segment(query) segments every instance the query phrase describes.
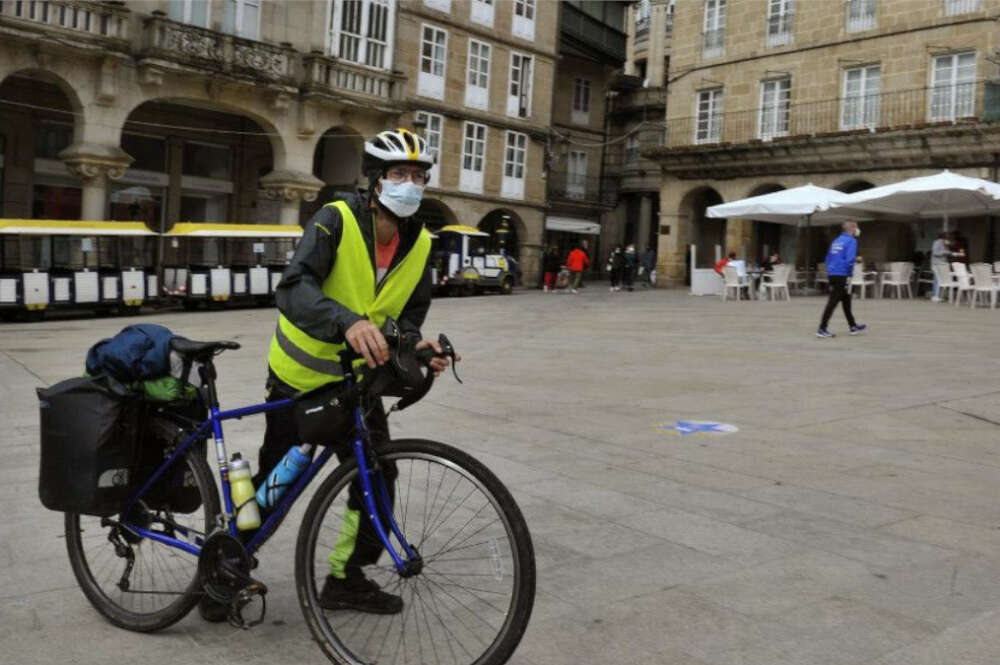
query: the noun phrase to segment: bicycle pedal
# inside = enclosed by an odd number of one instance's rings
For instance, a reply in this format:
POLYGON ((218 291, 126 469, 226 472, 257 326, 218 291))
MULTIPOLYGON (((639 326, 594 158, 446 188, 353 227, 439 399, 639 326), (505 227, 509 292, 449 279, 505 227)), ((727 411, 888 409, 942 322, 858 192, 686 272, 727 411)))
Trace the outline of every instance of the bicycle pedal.
POLYGON ((267 589, 266 585, 258 581, 254 581, 239 590, 233 599, 227 621, 234 627, 247 630, 263 622, 266 612, 266 599, 267 589), (255 596, 259 596, 261 604, 260 613, 256 619, 248 621, 243 617, 243 610, 253 601, 255 596))

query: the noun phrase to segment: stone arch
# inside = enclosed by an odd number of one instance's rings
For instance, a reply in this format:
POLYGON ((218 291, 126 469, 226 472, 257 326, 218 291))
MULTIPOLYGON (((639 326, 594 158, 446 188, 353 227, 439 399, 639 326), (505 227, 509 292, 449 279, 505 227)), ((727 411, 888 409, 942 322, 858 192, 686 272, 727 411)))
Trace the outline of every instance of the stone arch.
POLYGON ((418 210, 415 216, 429 231, 433 232, 444 226, 451 225, 459 223, 456 214, 452 211, 450 207, 439 199, 424 197, 418 210))
POLYGON ((708 207, 723 202, 723 198, 719 192, 711 186, 703 185, 690 190, 681 198, 678 209, 680 240, 685 249, 685 260, 690 256, 689 247, 693 244, 697 246, 696 267, 709 267, 715 263, 715 244, 721 245, 725 250, 726 234, 726 219, 707 218, 705 212, 708 207))
POLYGON ((361 177, 364 137, 355 129, 345 124, 328 128, 318 139, 314 150, 313 175, 323 181, 325 188, 333 188, 343 190, 352 190, 362 183, 361 177))
POLYGON ((498 253, 502 251, 516 260, 520 259, 520 247, 525 238, 526 230, 525 224, 517 213, 507 208, 499 208, 491 211, 482 218, 477 226, 481 231, 491 234, 487 244, 488 251, 498 253))
POLYGON ((875 187, 875 185, 869 181, 860 178, 846 181, 835 187, 834 189, 848 194, 863 191, 875 187))
POLYGON ((156 104, 169 104, 181 106, 186 106, 209 112, 229 114, 246 118, 250 120, 257 125, 257 132, 263 134, 270 144, 273 157, 273 167, 277 169, 282 167, 287 160, 287 148, 281 131, 266 114, 256 112, 252 105, 241 105, 220 100, 204 98, 192 95, 174 95, 170 96, 153 96, 137 101, 126 114, 126 124, 138 111, 156 104))
POLYGON ((36 169, 37 159, 41 158, 49 162, 62 160, 59 154, 79 140, 83 111, 81 98, 68 79, 55 72, 27 66, 11 72, 0 81, 0 98, 7 103, 0 104, 0 134, 4 138, 5 165, 4 215, 10 217, 64 219, 81 219, 83 206, 83 181, 60 164, 53 169, 48 165, 43 173, 36 169))

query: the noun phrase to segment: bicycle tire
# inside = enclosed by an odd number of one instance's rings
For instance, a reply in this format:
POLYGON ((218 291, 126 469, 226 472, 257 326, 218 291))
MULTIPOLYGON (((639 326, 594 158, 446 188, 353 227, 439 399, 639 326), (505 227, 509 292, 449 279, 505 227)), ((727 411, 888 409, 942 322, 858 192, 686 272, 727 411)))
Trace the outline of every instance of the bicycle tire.
MULTIPOLYGON (((139 585, 127 591, 117 587, 115 579, 124 569, 127 560, 115 553, 115 545, 109 541, 110 526, 101 526, 101 518, 73 513, 65 513, 65 533, 69 558, 75 576, 83 592, 95 609, 114 625, 135 632, 154 632, 174 624, 194 608, 201 596, 198 568, 198 557, 150 539, 130 538, 136 562, 129 583, 139 585), (96 532, 91 536, 84 535, 89 531, 96 532), (150 584, 159 588, 145 589, 150 584)), ((214 526, 221 511, 215 482, 205 457, 190 449, 182 459, 191 476, 185 475, 185 482, 195 482, 201 497, 201 508, 188 515, 170 515, 174 524, 189 528, 193 538, 204 537, 214 526)), ((149 520, 148 528, 167 530, 171 528, 164 520, 167 513, 161 509, 151 511, 144 505, 144 518, 149 520)))
POLYGON ((533 546, 526 523, 512 496, 495 475, 470 455, 443 443, 418 439, 395 440, 379 456, 380 462, 394 462, 399 472, 394 484, 397 524, 425 559, 424 571, 406 580, 398 576, 387 553, 382 552, 377 563, 365 568, 366 576, 382 584, 383 590, 400 595, 405 603, 401 615, 376 615, 346 610, 328 611, 319 606, 319 585, 323 584, 329 564, 325 562, 342 517, 336 509, 345 505, 349 485, 357 476, 356 460, 343 463, 329 476, 311 500, 300 527, 296 549, 296 587, 306 620, 316 642, 331 661, 342 665, 420 663, 439 665, 500 665, 508 660, 520 642, 530 618, 535 594, 535 566, 533 546), (468 620, 482 621, 486 637, 472 635, 482 646, 474 645, 468 620), (411 651, 398 656, 411 622, 418 631, 406 647, 411 651), (444 638, 420 634, 439 625, 445 630, 444 638), (483 495, 479 503, 465 504, 476 491, 483 495), (477 587, 462 588, 461 579, 472 579, 477 587), (384 639, 372 640, 380 627, 385 629, 384 639), (480 516, 488 507, 495 511, 496 517, 480 516), (505 589, 509 589, 509 600, 496 599, 505 589), (353 636, 368 634, 363 645, 353 636), (447 561, 449 567, 446 573, 437 569, 447 561), (454 497, 463 501, 453 506, 448 502, 454 497), (505 566, 509 572, 509 581, 502 578, 505 566), (440 558, 461 549, 460 555, 440 558), (423 501, 414 495, 425 490, 423 501), (473 610, 482 609, 484 616, 477 616, 473 610), (383 658, 386 643, 391 645, 383 658))

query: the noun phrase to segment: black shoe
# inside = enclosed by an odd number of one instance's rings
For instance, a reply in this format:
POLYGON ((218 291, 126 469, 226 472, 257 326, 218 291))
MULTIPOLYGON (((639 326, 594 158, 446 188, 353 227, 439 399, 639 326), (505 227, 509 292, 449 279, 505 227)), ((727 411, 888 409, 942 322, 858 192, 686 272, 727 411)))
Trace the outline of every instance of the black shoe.
POLYGON ((214 600, 205 594, 199 602, 198 608, 201 618, 207 622, 214 623, 219 623, 227 621, 229 612, 229 606, 214 600))
POLYGON ((341 610, 346 609, 375 614, 396 614, 401 612, 403 608, 403 602, 401 597, 382 591, 378 584, 366 578, 351 580, 327 576, 319 601, 321 608, 329 610, 341 610))

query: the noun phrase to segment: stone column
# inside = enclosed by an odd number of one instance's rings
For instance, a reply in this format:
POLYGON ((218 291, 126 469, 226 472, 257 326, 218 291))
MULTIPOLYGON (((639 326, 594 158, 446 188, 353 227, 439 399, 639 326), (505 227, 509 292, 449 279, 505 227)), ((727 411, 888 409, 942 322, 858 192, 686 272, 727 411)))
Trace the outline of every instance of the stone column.
POLYGON ((647 195, 643 195, 640 200, 639 221, 637 229, 636 248, 640 257, 645 252, 649 244, 650 227, 652 214, 652 201, 651 197, 647 195))
POLYGON ((102 145, 82 143, 76 143, 59 153, 59 158, 65 162, 69 171, 83 180, 82 192, 81 219, 94 221, 105 220, 108 181, 120 179, 134 159, 117 146, 102 145))
POLYGON ((288 170, 275 170, 260 179, 260 185, 268 197, 281 202, 280 225, 294 225, 299 223, 301 201, 315 201, 319 191, 324 183, 310 173, 288 170))
POLYGON ((670 233, 659 232, 659 246, 656 255, 656 283, 666 286, 677 286, 684 283, 684 274, 687 264, 687 245, 680 226, 688 221, 679 215, 660 212, 660 227, 670 227, 670 233))

